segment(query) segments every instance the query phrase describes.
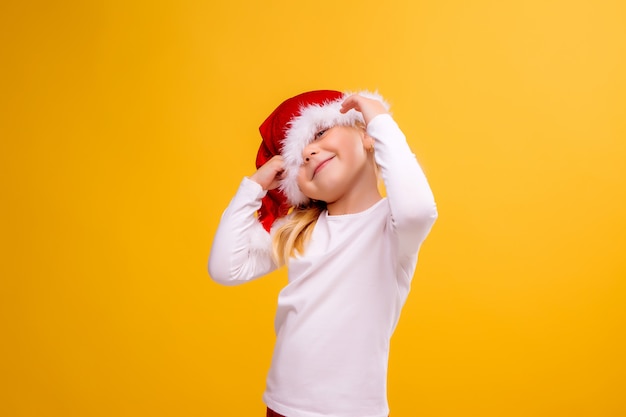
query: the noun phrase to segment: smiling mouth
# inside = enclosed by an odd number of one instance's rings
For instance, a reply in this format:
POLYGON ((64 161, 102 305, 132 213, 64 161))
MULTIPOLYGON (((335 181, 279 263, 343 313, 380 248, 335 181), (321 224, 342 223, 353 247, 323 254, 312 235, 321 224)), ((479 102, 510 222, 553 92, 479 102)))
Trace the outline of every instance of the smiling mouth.
POLYGON ((313 178, 315 177, 317 173, 327 165, 335 156, 333 156, 329 158, 320 163, 315 169, 313 173, 313 178))

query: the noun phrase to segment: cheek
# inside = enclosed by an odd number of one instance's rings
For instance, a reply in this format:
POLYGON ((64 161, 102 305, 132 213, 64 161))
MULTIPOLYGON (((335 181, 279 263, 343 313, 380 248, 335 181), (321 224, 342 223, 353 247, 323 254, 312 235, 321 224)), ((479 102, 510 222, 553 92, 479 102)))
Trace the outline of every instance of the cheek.
POLYGON ((353 146, 346 150, 345 154, 345 159, 349 161, 350 164, 357 164, 366 158, 367 154, 366 150, 363 147, 361 141, 355 142, 353 146))
POLYGON ((299 188, 301 188, 306 185, 306 178, 305 173, 303 168, 301 168, 298 172, 298 174, 296 178, 296 182, 299 188))

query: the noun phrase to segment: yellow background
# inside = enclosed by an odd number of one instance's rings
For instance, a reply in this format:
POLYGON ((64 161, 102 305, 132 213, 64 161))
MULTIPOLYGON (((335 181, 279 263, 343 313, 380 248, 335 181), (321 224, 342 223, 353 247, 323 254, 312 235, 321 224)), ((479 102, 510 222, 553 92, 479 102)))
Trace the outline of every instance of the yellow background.
POLYGON ((626 416, 626 76, 626 5, 623 1, 529 0, 497 1, 186 1, 3 2, 0 8, 1 57, 0 162, 2 201, 0 287, 0 416, 263 416, 261 397, 273 342, 273 317, 277 293, 285 281, 284 270, 245 286, 227 289, 210 281, 205 266, 219 217, 243 176, 253 172, 260 122, 285 98, 309 89, 377 89, 391 101, 394 113, 428 174, 441 215, 423 248, 412 291, 391 346, 389 396, 393 417, 626 416))

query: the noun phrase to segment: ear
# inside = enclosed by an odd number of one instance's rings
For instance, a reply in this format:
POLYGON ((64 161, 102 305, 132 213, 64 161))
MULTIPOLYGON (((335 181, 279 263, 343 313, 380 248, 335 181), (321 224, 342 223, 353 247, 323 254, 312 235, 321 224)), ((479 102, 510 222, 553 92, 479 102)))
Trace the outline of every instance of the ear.
POLYGON ((369 137, 364 127, 358 126, 359 125, 353 127, 358 131, 362 143, 365 149, 366 147, 367 149, 367 144, 369 143, 368 138, 369 137))
POLYGON ((374 139, 370 136, 367 134, 365 130, 362 131, 362 136, 361 138, 363 146, 365 150, 371 153, 374 151, 374 139))

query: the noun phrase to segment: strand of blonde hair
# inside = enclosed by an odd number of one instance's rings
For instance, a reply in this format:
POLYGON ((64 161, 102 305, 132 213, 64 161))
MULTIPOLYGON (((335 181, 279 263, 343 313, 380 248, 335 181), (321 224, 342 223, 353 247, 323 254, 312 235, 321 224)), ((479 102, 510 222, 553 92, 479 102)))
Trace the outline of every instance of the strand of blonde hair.
POLYGON ((286 264, 290 258, 298 254, 303 255, 305 247, 309 240, 314 227, 320 215, 326 208, 326 204, 322 202, 312 202, 308 207, 295 208, 286 222, 277 229, 272 239, 273 253, 276 263, 280 266, 286 264))

